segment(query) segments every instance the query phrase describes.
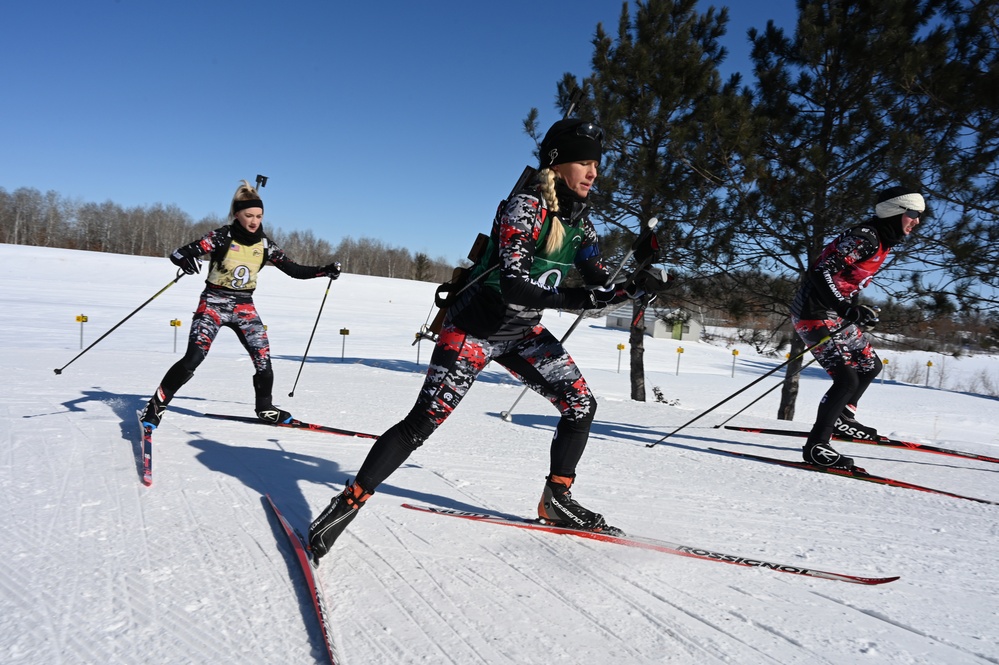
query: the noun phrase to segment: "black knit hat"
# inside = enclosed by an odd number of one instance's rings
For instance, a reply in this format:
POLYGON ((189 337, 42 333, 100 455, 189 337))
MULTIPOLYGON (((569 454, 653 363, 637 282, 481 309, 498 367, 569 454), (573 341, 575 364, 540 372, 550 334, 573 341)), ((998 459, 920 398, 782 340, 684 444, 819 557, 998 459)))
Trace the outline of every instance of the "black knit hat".
POLYGON ((540 145, 540 165, 542 169, 564 163, 593 160, 599 162, 602 155, 602 145, 603 131, 592 122, 571 118, 556 122, 547 132, 540 145))

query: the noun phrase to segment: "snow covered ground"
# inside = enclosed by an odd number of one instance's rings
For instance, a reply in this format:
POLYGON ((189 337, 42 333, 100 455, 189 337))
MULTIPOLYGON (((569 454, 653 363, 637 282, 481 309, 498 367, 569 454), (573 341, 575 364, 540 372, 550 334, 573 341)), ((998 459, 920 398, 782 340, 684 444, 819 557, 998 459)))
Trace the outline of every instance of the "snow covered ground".
MULTIPOLYGON (((488 368, 453 417, 381 488, 320 567, 340 649, 349 663, 619 663, 944 664, 999 663, 999 507, 748 461, 708 451, 713 447, 798 459, 800 441, 713 428, 775 383, 773 376, 652 449, 645 447, 769 370, 778 362, 740 346, 732 374, 733 348, 686 341, 677 376, 677 341, 646 339, 647 384, 679 404, 630 402, 623 331, 608 330, 600 319, 583 322, 567 343, 600 401, 590 444, 580 466, 574 496, 628 532, 788 564, 867 576, 902 576, 883 586, 862 586, 683 558, 569 537, 502 528, 404 510, 403 502, 531 517, 541 492, 556 412, 532 392, 519 403, 511 424, 500 418, 522 388, 500 368, 488 368)), ((176 271, 166 260, 0 245, 1 367, 0 418, 0 663, 304 663, 325 660, 317 623, 288 545, 261 497, 268 492, 301 529, 357 471, 371 441, 208 419, 202 412, 252 415, 251 364, 231 332, 223 331, 195 378, 182 390, 155 436, 154 487, 140 485, 135 413, 182 350, 203 280, 186 276, 57 376, 81 348, 79 314, 85 314, 84 347, 168 283, 176 271), (175 353, 173 319, 182 320, 175 353)), ((303 420, 379 434, 409 411, 419 389, 431 346, 411 344, 432 302, 432 284, 346 275, 333 284, 293 398, 291 392, 328 280, 295 281, 268 267, 255 299, 270 333, 276 373, 275 402, 303 420)), ((888 435, 999 457, 999 400, 961 391, 975 376, 999 380, 999 358, 888 354, 891 364, 945 368, 949 390, 886 380, 873 385, 861 407, 862 419, 888 435)), ((874 473, 999 503, 999 465, 911 451, 843 443, 837 446, 874 473)), ((735 419, 734 424, 807 428, 829 380, 813 366, 803 376, 796 423, 775 421, 776 391, 735 419)), ((560 336, 574 318, 551 311, 545 322, 560 336)))

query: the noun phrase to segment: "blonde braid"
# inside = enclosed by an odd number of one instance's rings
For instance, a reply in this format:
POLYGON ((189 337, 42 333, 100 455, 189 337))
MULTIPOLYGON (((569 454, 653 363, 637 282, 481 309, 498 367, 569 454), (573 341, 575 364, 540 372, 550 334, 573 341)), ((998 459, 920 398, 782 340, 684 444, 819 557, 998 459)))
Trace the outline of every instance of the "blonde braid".
POLYGON ((564 240, 565 230, 563 225, 557 216, 559 205, 555 187, 556 174, 550 167, 539 171, 539 177, 541 184, 541 193, 551 213, 550 222, 550 231, 545 243, 544 254, 551 254, 560 248, 564 240))

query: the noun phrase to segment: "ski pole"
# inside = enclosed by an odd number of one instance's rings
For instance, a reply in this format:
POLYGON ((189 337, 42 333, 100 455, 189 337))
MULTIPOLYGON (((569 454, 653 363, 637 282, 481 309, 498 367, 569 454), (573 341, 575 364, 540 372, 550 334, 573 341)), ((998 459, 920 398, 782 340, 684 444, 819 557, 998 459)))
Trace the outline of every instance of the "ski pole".
POLYGON ((135 314, 142 309, 185 275, 183 270, 178 269, 176 277, 170 282, 129 314, 117 324, 101 336, 62 367, 54 370, 56 375, 60 375, 63 370, 101 341, 124 323, 135 314))
MULTIPOLYGON (((717 429, 722 427, 733 419, 768 395, 783 384, 785 380, 781 380, 764 393, 741 409, 725 420, 713 427, 717 429)), ((798 374, 813 363, 816 361, 813 357, 811 360, 796 371, 795 374, 798 374)))
POLYGON ((792 362, 802 357, 813 349, 829 341, 838 332, 849 325, 849 323, 845 323, 831 331, 819 341, 803 350, 802 352, 782 363, 708 409, 700 414, 654 442, 645 446, 650 448, 655 446, 732 399, 792 362))
POLYGON ((322 311, 328 295, 330 287, 333 281, 333 277, 330 277, 317 317, 304 354, 292 390, 288 396, 292 398, 300 376, 320 319, 322 311))
MULTIPOLYGON (((652 216, 646 224, 646 227, 632 245, 614 272, 608 280, 607 285, 613 284, 617 277, 642 243, 652 233, 659 222, 658 218, 652 216)), ((529 389, 526 385, 522 390, 509 409, 500 414, 503 420, 510 422, 512 419, 512 412, 519 402, 524 396, 529 389)), ((585 314, 585 309, 577 315, 575 320, 559 341, 564 344, 567 339, 578 326, 585 314)))

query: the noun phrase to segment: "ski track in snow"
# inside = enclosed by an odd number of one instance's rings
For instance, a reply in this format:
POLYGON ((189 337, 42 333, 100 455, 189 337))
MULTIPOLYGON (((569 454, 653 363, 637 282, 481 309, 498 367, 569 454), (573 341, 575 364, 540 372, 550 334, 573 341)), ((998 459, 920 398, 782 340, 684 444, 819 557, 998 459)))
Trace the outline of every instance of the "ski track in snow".
MULTIPOLYGON (((339 650, 347 663, 560 664, 595 661, 683 665, 999 665, 999 575, 995 575, 999 538, 997 507, 740 460, 706 451, 713 446, 796 458, 796 442, 712 428, 748 401, 736 401, 650 450, 648 444, 750 381, 775 363, 744 348, 733 380, 731 349, 686 341, 682 372, 676 376, 676 341, 646 339, 647 390, 659 385, 678 405, 631 402, 627 370, 618 374, 616 345, 628 336, 587 319, 567 344, 601 404, 573 495, 626 531, 734 554, 859 575, 902 575, 896 583, 867 587, 708 562, 592 541, 414 513, 402 501, 532 517, 548 465, 548 445, 556 420, 548 403, 527 394, 509 424, 498 417, 520 393, 520 384, 490 366, 449 421, 382 486, 319 568, 339 650)), ((77 313, 88 313, 87 344, 157 290, 175 271, 166 260, 0 245, 0 304, 17 313, 15 325, 0 330, 7 380, 0 385, 0 495, 9 509, 0 513, 0 662, 14 664, 326 663, 318 622, 287 540, 262 499, 267 492, 301 531, 358 470, 371 441, 201 418, 204 412, 252 414, 251 365, 231 333, 223 330, 197 376, 181 391, 154 437, 154 485, 142 487, 136 411, 175 358, 168 320, 181 318, 181 351, 201 280, 185 278, 57 377, 51 371, 80 352, 77 313)), ((335 283, 294 399, 287 398, 327 280, 295 281, 268 269, 255 299, 269 330, 275 361, 275 401, 306 421, 379 433, 405 415, 418 391, 431 346, 412 347, 413 333, 425 319, 434 285, 345 275, 335 283)), ((890 382, 872 385, 864 414, 889 435, 996 456, 999 400, 890 382)), ((999 465, 909 451, 840 444, 872 473, 997 501, 999 465)), ((819 372, 805 372, 795 423, 773 421, 777 395, 766 398, 736 421, 748 425, 805 427, 829 381, 819 372)), ((948 375, 999 372, 999 358, 945 359, 948 375)), ((575 317, 550 312, 544 320, 559 337, 575 317)))

